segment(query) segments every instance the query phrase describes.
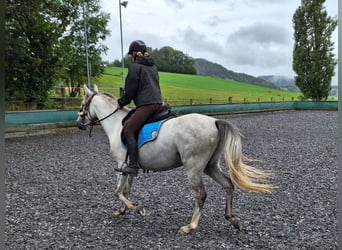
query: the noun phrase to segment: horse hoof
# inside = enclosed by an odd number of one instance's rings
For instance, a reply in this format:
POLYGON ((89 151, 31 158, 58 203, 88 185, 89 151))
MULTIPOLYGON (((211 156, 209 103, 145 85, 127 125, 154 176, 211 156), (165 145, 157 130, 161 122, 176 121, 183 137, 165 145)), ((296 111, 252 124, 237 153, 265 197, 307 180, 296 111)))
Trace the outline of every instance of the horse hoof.
POLYGON ((234 226, 235 230, 236 229, 240 231, 241 231, 239 223, 236 221, 237 222, 231 224, 234 226))
POLYGON ((120 217, 125 214, 125 211, 117 210, 115 211, 111 214, 115 217, 120 217))
POLYGON ((227 215, 226 219, 232 224, 234 228, 240 231, 241 231, 239 223, 240 222, 236 219, 235 218, 234 216, 228 217, 227 215))
POLYGON ((190 226, 185 226, 181 227, 178 231, 178 234, 183 235, 189 234, 188 233, 192 230, 188 227, 190 226))
POLYGON ((146 209, 143 207, 137 207, 136 211, 138 211, 136 212, 142 216, 145 216, 146 214, 146 209))
POLYGON ((178 234, 183 235, 185 235, 188 234, 181 229, 179 229, 178 232, 178 234))
POLYGON ((184 231, 182 228, 178 230, 178 234, 183 235, 185 235, 189 232, 184 231))

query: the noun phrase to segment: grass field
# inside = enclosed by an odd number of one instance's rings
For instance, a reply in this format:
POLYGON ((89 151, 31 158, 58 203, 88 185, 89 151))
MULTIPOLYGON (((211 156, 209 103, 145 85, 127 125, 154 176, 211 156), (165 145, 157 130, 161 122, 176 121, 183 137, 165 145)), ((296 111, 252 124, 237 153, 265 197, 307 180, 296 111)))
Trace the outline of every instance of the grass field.
MULTIPOLYGON (((297 100, 300 94, 287 91, 268 88, 250 84, 237 82, 232 80, 209 77, 193 75, 178 74, 163 72, 159 72, 160 80, 160 84, 164 100, 174 105, 186 104, 193 103, 191 104, 212 103, 227 103, 230 96, 234 103, 241 102, 288 101, 297 100)), ((121 74, 121 68, 115 67, 107 67, 104 75, 95 82, 99 87, 102 92, 106 91, 118 96, 119 94, 119 88, 123 86, 121 74)), ((125 69, 125 76, 127 73, 127 69, 125 69)))

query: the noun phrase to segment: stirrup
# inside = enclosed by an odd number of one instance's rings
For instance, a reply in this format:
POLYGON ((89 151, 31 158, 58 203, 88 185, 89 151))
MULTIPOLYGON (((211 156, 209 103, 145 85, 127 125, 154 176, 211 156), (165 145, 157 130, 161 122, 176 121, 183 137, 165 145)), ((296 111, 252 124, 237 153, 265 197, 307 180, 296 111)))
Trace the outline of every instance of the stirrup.
POLYGON ((138 168, 133 168, 125 164, 125 166, 121 168, 113 168, 117 171, 122 173, 122 175, 129 175, 133 177, 137 177, 138 173, 138 168))

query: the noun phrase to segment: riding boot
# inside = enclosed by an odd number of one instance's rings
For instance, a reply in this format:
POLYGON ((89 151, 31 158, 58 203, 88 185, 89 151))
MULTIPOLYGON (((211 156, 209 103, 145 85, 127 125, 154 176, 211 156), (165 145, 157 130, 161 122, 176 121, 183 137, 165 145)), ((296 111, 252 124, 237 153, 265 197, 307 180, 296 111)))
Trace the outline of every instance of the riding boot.
POLYGON ((125 138, 125 142, 127 146, 127 150, 129 157, 129 165, 125 165, 120 171, 124 173, 132 176, 135 177, 138 175, 138 167, 137 163, 138 153, 137 146, 137 142, 134 135, 128 135, 126 139, 125 138))

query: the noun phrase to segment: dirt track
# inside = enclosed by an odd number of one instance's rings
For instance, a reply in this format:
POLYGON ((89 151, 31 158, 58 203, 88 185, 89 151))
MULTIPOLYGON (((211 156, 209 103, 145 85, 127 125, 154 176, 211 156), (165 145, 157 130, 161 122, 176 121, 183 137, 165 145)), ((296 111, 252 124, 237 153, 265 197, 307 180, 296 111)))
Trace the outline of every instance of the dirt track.
POLYGON ((338 111, 291 111, 283 112, 242 115, 227 117, 230 121, 239 127, 244 135, 243 150, 250 157, 264 160, 269 163, 257 167, 274 170, 276 176, 273 182, 281 187, 270 194, 251 194, 236 190, 233 207, 235 215, 239 218, 242 231, 235 230, 224 217, 224 194, 222 189, 208 177, 204 177, 208 196, 197 231, 185 236, 177 235, 177 229, 189 222, 192 212, 194 200, 183 169, 160 173, 140 174, 133 185, 132 200, 144 206, 149 212, 144 218, 130 211, 120 218, 112 218, 111 213, 119 204, 113 194, 116 176, 113 170, 114 163, 109 154, 108 140, 101 128, 94 129, 90 139, 87 132, 77 131, 23 138, 7 139, 5 145, 5 158, 7 166, 6 181, 6 220, 5 239, 6 249, 235 249, 337 249, 337 181, 338 177, 337 154, 337 123, 338 111))

